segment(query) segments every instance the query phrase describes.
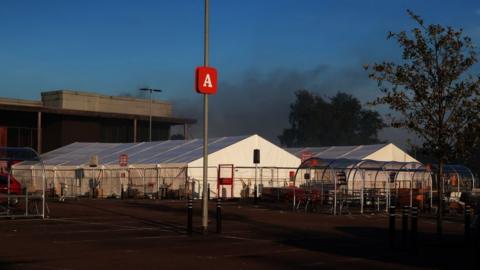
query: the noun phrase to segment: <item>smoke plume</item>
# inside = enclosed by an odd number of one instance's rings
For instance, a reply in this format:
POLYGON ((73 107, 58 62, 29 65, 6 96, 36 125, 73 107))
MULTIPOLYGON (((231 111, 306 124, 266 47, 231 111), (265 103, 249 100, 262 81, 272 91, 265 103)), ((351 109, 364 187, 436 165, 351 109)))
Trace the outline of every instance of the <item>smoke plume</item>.
MULTIPOLYGON (((254 72, 245 73, 238 79, 234 81, 224 81, 220 80, 217 94, 209 97, 209 136, 213 137, 258 134, 278 144, 277 136, 281 134, 284 128, 289 126, 288 118, 290 107, 295 98, 294 94, 296 90, 306 89, 326 98, 332 96, 339 91, 346 92, 358 98, 363 102, 373 99, 378 92, 361 67, 355 68, 338 68, 322 65, 310 70, 300 71, 281 69, 265 74, 254 72)), ((202 137, 203 119, 203 99, 200 94, 192 99, 181 99, 173 100, 175 115, 185 117, 197 119, 198 123, 190 128, 190 136, 198 138, 202 137)))

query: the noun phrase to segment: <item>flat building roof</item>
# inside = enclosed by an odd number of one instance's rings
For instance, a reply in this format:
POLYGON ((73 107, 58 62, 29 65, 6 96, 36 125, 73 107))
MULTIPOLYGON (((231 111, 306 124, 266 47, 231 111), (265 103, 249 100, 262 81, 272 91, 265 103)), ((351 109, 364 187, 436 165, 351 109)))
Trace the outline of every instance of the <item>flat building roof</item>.
POLYGON ((150 112, 150 100, 130 97, 114 96, 109 96, 88 92, 69 90, 57 90, 55 91, 42 92, 40 101, 4 98, 0 98, 0 105, 2 109, 15 111, 40 112, 69 115, 109 118, 134 119, 145 120, 149 118, 151 113, 153 121, 158 121, 167 122, 173 124, 192 124, 197 123, 195 119, 176 117, 172 115, 172 106, 170 102, 156 100, 152 100, 150 112))

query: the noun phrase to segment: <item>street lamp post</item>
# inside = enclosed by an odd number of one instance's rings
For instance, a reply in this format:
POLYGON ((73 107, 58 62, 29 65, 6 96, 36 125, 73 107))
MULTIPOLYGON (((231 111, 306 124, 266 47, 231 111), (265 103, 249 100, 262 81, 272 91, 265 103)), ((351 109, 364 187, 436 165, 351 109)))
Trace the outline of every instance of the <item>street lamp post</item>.
POLYGON ((148 91, 150 96, 149 109, 149 140, 151 143, 152 139, 152 92, 162 92, 162 90, 161 89, 145 88, 141 88, 138 90, 143 91, 148 91))
MULTIPOLYGON (((202 223, 203 233, 206 234, 208 230, 208 197, 209 193, 208 184, 208 94, 204 94, 204 125, 203 158, 203 185, 202 208, 202 223)), ((204 0, 204 67, 208 67, 209 45, 209 26, 209 12, 209 0, 204 0)))

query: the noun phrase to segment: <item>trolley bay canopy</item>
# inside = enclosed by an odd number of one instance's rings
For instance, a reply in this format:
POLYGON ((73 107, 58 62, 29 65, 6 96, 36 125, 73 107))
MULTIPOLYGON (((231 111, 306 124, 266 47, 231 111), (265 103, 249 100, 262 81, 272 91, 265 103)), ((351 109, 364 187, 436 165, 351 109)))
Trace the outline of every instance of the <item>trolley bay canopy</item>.
MULTIPOLYGON (((406 162, 393 161, 359 160, 342 158, 338 159, 325 159, 313 157, 303 161, 296 172, 295 177, 295 185, 320 193, 322 198, 333 196, 336 204, 339 197, 351 204, 359 203, 362 213, 366 201, 369 201, 371 205, 379 209, 380 206, 387 207, 393 199, 402 205, 417 205, 421 207, 432 207, 434 195, 438 187, 433 180, 434 166, 422 164, 416 161, 406 162)), ((471 171, 466 166, 446 164, 444 179, 448 193, 447 197, 457 196, 463 192, 469 192, 476 186, 475 179, 471 171)))
POLYGON ((40 158, 38 155, 33 149, 25 147, 0 147, 0 160, 3 161, 9 162, 28 161, 40 162, 40 158))

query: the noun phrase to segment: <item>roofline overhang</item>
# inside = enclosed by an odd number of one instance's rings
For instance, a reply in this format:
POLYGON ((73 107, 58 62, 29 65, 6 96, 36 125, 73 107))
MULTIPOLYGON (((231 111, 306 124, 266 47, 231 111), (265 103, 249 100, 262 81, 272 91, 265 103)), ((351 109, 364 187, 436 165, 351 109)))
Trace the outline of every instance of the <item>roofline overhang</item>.
MULTIPOLYGON (((12 111, 33 112, 33 113, 40 112, 50 114, 64 115, 81 116, 90 117, 105 118, 128 119, 133 119, 148 121, 150 116, 146 115, 124 114, 119 113, 101 112, 88 111, 65 109, 54 108, 41 106, 28 106, 22 105, 2 104, 0 109, 12 111)), ((197 123, 197 119, 174 117, 168 117, 152 116, 152 121, 165 122, 174 125, 193 124, 197 123)))

